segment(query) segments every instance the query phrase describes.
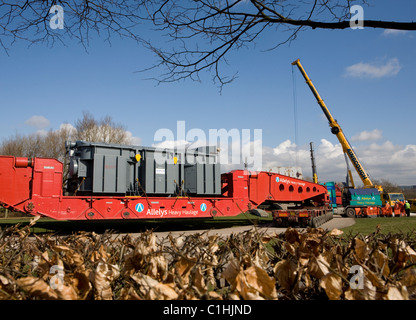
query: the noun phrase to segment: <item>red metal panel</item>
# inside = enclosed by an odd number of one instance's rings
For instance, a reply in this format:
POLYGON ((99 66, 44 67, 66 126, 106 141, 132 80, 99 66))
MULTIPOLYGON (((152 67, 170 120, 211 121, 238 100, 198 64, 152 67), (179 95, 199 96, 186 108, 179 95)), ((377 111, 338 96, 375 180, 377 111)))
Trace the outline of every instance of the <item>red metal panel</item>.
POLYGON ((230 172, 231 177, 231 181, 228 182, 231 184, 231 192, 228 193, 228 197, 237 198, 248 198, 248 180, 249 178, 248 171, 240 170, 235 170, 230 172))
POLYGON ((249 192, 250 200, 257 205, 262 203, 267 199, 271 199, 270 190, 270 176, 268 173, 260 172, 254 172, 250 175, 249 184, 249 192))
POLYGON ((259 172, 255 175, 250 176, 250 200, 256 203, 260 203, 267 199, 267 200, 278 201, 302 201, 326 194, 327 190, 324 186, 310 182, 277 174, 266 172, 259 172))
POLYGON ((39 196, 40 197, 60 197, 62 194, 62 189, 63 167, 62 163, 54 159, 35 158, 34 163, 33 185, 33 189, 32 193, 33 197, 39 196))
POLYGON ((22 202, 30 198, 30 182, 32 178, 32 168, 26 166, 22 166, 17 168, 15 166, 16 158, 11 156, 0 156, 0 202, 7 206, 15 206, 23 210, 22 202))

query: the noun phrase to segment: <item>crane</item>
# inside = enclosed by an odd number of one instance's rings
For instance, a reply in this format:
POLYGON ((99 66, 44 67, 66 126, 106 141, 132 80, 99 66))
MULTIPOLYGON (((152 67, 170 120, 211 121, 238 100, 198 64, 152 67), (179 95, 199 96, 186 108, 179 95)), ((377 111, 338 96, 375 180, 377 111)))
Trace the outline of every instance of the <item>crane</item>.
MULTIPOLYGON (((335 120, 314 86, 311 80, 308 76, 301 63, 299 59, 295 60, 297 61, 292 62, 292 65, 296 65, 299 69, 309 87, 316 99, 327 119, 331 128, 331 133, 337 136, 338 139, 341 144, 344 154, 344 156, 349 158, 354 167, 357 172, 363 183, 365 188, 377 188, 381 192, 383 191, 381 186, 374 185, 361 163, 352 147, 346 137, 337 121, 335 120)), ((354 183, 352 178, 352 174, 347 162, 347 168, 349 177, 352 184, 354 187, 354 183)))
POLYGON ((318 183, 318 177, 317 175, 315 161, 313 147, 313 142, 310 142, 310 151, 311 157, 312 169, 313 181, 314 183, 318 183))

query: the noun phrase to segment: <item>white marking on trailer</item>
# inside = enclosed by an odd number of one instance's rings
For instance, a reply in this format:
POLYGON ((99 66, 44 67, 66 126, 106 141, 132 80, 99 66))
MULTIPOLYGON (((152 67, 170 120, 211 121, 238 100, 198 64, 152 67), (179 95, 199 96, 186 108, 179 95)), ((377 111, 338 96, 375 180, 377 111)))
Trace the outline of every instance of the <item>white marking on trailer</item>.
POLYGON ((135 207, 136 211, 140 213, 143 212, 144 208, 144 205, 142 203, 138 203, 135 207))
POLYGON ((165 175, 165 169, 163 168, 156 168, 156 173, 155 171, 156 174, 165 175))

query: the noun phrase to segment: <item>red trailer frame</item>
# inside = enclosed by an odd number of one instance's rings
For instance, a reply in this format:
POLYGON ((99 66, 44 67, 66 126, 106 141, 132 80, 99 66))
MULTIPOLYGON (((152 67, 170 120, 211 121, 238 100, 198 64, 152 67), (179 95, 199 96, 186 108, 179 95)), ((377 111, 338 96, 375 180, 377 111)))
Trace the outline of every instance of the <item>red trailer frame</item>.
MULTIPOLYGON (((329 199, 326 187, 318 184, 269 172, 237 170, 222 174, 222 195, 213 197, 147 197, 125 196, 64 196, 63 191, 63 164, 56 159, 42 158, 23 158, 8 156, 0 156, 0 205, 9 208, 34 215, 39 215, 59 220, 124 219, 190 218, 222 216, 234 216, 253 209, 265 204, 278 204, 282 203, 296 205, 311 204, 315 207, 307 211, 310 219, 317 212, 322 212, 329 209, 329 199)), ((274 210, 275 215, 286 210, 274 210)), ((305 212, 301 212, 301 218, 305 218, 305 212)))

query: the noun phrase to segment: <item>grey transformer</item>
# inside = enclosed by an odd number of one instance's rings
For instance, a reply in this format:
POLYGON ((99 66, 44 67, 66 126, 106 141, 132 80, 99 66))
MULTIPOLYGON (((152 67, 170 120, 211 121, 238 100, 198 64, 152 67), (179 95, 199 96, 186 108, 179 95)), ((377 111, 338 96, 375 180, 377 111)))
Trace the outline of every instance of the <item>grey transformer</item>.
POLYGON ((80 141, 72 142, 67 141, 66 147, 69 158, 68 179, 66 189, 69 194, 86 195, 112 195, 143 196, 149 195, 156 196, 220 195, 221 193, 221 178, 220 165, 217 161, 216 147, 202 147, 194 149, 178 150, 138 146, 100 143, 80 141))

